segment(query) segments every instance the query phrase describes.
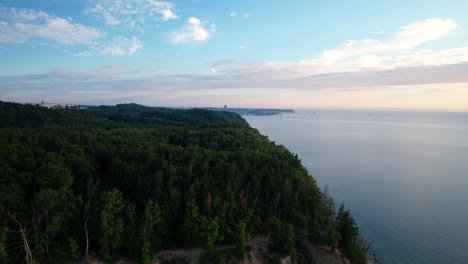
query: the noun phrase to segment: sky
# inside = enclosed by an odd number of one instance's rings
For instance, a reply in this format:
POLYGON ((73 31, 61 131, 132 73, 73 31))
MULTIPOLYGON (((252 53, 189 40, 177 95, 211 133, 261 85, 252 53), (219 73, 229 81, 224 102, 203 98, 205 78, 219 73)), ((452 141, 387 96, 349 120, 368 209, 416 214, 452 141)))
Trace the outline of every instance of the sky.
POLYGON ((25 103, 70 103, 99 105, 104 104, 137 103, 152 106, 193 107, 231 107, 337 109, 379 109, 449 111, 468 111, 468 1, 396 0, 391 1, 297 0, 284 1, 268 0, 197 0, 173 1, 139 0, 0 0, 0 100, 25 103))

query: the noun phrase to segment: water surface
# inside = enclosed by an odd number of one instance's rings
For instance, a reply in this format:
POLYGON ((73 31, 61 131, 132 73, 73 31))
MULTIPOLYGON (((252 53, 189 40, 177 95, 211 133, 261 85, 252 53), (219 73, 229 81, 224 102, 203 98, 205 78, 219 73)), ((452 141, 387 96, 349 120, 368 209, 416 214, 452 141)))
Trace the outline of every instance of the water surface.
POLYGON ((419 263, 423 264, 456 263, 468 263, 468 113, 407 112, 310 110, 298 111, 294 114, 277 116, 243 116, 251 125, 277 143, 285 146, 294 153, 298 154, 304 165, 317 180, 320 186, 328 185, 333 196, 338 201, 345 201, 345 205, 350 208, 364 237, 374 240, 374 246, 383 263, 419 263))

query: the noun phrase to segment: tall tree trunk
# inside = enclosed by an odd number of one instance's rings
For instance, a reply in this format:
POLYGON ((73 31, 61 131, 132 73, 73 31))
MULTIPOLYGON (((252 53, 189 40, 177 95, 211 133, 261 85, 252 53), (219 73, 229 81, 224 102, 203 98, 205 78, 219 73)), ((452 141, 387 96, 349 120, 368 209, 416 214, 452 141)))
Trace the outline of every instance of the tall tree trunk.
POLYGON ((85 208, 85 212, 87 216, 85 222, 84 221, 84 226, 86 238, 86 243, 85 254, 87 262, 87 263, 91 263, 90 257, 89 254, 89 236, 88 231, 87 224, 90 218, 91 198, 95 192, 100 182, 100 179, 95 180, 94 178, 88 178, 87 187, 87 204, 85 208))
POLYGON ((26 257, 26 261, 28 264, 33 262, 33 258, 32 253, 30 249, 26 234, 26 230, 24 229, 22 225, 14 216, 10 216, 11 219, 18 224, 19 228, 19 233, 21 233, 22 238, 23 242, 23 246, 25 250, 26 254, 25 259, 26 257))
POLYGON ((91 263, 89 253, 89 239, 88 234, 87 223, 89 219, 89 215, 86 219, 85 223, 84 224, 85 233, 86 237, 86 243, 85 254, 87 262, 87 263, 91 263))

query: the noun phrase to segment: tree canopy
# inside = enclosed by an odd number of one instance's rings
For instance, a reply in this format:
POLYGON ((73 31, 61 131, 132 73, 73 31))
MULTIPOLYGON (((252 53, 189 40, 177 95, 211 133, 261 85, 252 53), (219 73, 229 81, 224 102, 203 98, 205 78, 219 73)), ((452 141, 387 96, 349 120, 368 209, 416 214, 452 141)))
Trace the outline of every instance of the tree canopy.
POLYGON ((109 260, 126 256, 147 263, 156 251, 165 248, 191 246, 200 246, 209 252, 218 244, 237 244, 238 257, 243 257, 242 250, 249 238, 273 230, 273 240, 280 239, 275 249, 282 254, 289 254, 301 235, 321 243, 328 243, 328 237, 332 237, 334 247, 343 244, 346 250, 355 250, 350 245, 358 240, 358 231, 349 212, 341 209, 337 217, 324 200, 321 192, 298 158, 281 145, 277 145, 248 125, 242 117, 231 112, 196 109, 184 110, 146 107, 133 104, 69 110, 53 110, 34 106, 0 102, 0 227, 0 260, 4 263, 20 263, 25 259, 30 262, 49 263, 62 263, 86 255, 96 255, 109 260))

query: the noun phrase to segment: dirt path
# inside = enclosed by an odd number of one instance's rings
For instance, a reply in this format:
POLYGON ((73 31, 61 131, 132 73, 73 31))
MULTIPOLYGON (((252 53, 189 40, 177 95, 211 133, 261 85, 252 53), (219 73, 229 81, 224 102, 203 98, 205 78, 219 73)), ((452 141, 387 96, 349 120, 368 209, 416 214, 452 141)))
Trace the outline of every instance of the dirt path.
MULTIPOLYGON (((192 263, 198 263, 204 251, 201 247, 195 247, 197 248, 179 249, 175 249, 163 250, 157 253, 154 258, 156 260, 155 264, 159 263, 157 260, 161 258, 164 259, 168 259, 176 257, 188 259, 192 263)), ((263 246, 269 243, 267 238, 263 236, 259 236, 254 238, 246 244, 252 248, 258 248, 263 246)), ((224 250, 233 249, 237 246, 233 245, 225 245, 223 246, 219 246, 215 247, 215 251, 220 251, 224 250)))
POLYGON ((304 239, 302 243, 308 250, 312 255, 315 262, 321 264, 350 264, 349 260, 342 256, 341 252, 339 250, 331 251, 329 248, 323 247, 318 246, 305 239, 304 239))
MULTIPOLYGON (((195 248, 182 248, 163 250, 156 254, 153 259, 152 264, 161 264, 161 260, 168 260, 174 258, 180 258, 188 260, 191 263, 199 263, 201 257, 204 252, 203 248, 197 247, 195 248)), ((304 245, 310 253, 314 263, 323 264, 349 264, 349 261, 342 256, 339 251, 333 252, 329 249, 317 246, 308 241, 304 241, 304 245)), ((266 253, 270 242, 266 236, 258 236, 249 241, 246 245, 250 247, 247 258, 242 261, 242 264, 260 264, 264 262, 265 253, 266 253)), ((215 247, 215 251, 220 251, 234 249, 236 245, 224 245, 215 247)), ((135 262, 130 261, 127 259, 123 259, 114 263, 123 264, 135 264, 135 262)), ((281 263, 292 263, 291 258, 289 256, 281 258, 281 263)), ((105 264, 108 262, 98 261, 93 261, 92 264, 105 264)), ((76 264, 87 263, 84 261, 80 262, 76 262, 76 264)))

